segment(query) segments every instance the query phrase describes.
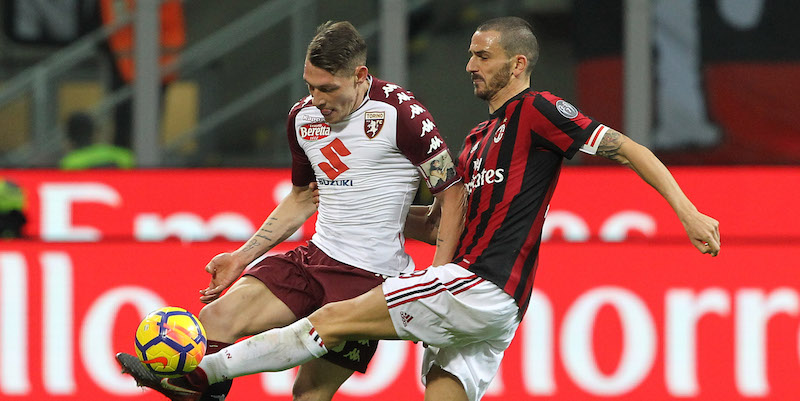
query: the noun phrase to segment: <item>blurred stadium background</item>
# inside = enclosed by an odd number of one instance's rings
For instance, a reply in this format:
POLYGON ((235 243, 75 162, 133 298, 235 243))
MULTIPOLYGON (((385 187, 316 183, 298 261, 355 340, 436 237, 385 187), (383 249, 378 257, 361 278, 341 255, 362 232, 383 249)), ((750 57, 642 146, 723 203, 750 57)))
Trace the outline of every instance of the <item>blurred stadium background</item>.
MULTIPOLYGON (((290 157, 285 134, 286 112, 306 91, 301 75, 305 48, 317 25, 327 20, 350 20, 367 38, 371 73, 409 88, 429 108, 449 146, 457 151, 468 130, 486 117, 486 104, 474 98, 465 66, 470 35, 480 22, 499 15, 521 15, 533 24, 543 48, 532 86, 566 98, 585 112, 649 146, 667 163, 697 207, 721 221, 723 252, 714 260, 695 255, 667 204, 630 171, 587 156, 570 161, 551 205, 534 298, 530 309, 486 400, 688 399, 693 400, 793 399, 800 390, 800 279, 795 270, 800 256, 800 96, 800 26, 793 21, 795 2, 785 0, 240 0, 222 2, 209 0, 0 0, 0 370, 0 400, 159 399, 151 392, 142 392, 118 372, 112 353, 132 348, 134 329, 144 314, 167 303, 199 312, 196 290, 207 285, 202 268, 215 253, 236 248, 255 229, 288 190, 290 157), (125 169, 90 169, 93 157, 104 158, 93 167, 108 167, 109 156, 125 169), (96 155, 68 158, 82 147, 95 145, 96 155), (139 73, 130 80, 131 64, 139 73)), ((336 400, 421 399, 418 347, 400 342, 384 342, 367 374, 352 377, 336 400)), ((231 399, 288 399, 292 372, 243 378, 234 388, 231 399)), ((421 267, 431 258, 429 247, 409 240, 408 250, 421 267)), ((312 220, 276 251, 288 250, 314 233, 312 220)), ((430 201, 422 190, 416 202, 430 201)))

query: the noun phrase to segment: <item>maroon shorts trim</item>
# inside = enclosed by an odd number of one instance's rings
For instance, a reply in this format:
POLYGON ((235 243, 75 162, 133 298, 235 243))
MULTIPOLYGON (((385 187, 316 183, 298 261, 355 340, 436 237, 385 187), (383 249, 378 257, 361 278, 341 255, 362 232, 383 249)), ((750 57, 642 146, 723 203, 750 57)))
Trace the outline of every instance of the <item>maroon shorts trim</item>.
MULTIPOLYGON (((381 275, 342 263, 328 256, 309 241, 308 246, 300 246, 281 255, 270 255, 247 270, 243 274, 252 276, 263 282, 279 299, 287 305, 297 318, 305 317, 327 303, 353 298, 364 293, 381 284, 384 280, 381 275)), ((350 341, 342 349, 332 350, 322 358, 349 369, 365 373, 368 362, 374 354, 378 341, 350 341)))

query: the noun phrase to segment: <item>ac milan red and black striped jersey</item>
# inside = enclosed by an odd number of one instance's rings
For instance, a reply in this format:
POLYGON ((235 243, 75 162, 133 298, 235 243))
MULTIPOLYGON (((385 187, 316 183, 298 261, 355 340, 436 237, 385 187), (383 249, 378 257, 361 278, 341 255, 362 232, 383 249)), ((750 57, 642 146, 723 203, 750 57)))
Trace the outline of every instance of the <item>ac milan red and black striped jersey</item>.
POLYGON ((473 128, 467 137, 457 163, 458 172, 466 184, 468 195, 465 226, 456 253, 455 263, 496 284, 516 300, 523 312, 530 299, 536 269, 542 229, 547 209, 556 185, 564 158, 572 158, 579 149, 593 154, 608 128, 584 115, 568 102, 548 92, 538 92, 527 89, 508 101, 485 121, 473 128))

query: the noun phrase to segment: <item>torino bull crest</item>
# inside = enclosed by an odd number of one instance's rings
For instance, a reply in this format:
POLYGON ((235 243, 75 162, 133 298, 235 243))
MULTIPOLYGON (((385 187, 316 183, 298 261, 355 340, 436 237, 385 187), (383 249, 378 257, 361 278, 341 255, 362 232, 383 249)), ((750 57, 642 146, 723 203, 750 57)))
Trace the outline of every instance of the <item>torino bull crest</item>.
POLYGON ((364 127, 365 133, 368 138, 372 139, 377 136, 380 132, 384 124, 385 120, 385 112, 366 112, 365 115, 364 127))

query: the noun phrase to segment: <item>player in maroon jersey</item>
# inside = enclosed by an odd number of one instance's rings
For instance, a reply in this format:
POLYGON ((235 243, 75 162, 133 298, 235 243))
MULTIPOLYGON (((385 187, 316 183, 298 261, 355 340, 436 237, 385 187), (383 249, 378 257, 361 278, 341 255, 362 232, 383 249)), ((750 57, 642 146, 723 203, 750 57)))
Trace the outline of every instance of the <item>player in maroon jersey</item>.
MULTIPOLYGON (((372 76, 366 66, 367 44, 351 23, 331 21, 321 25, 307 49, 303 78, 310 93, 291 108, 287 120, 287 133, 292 156, 292 189, 248 241, 237 250, 216 255, 206 267, 212 281, 201 293, 200 300, 208 304, 198 315, 208 335, 208 356, 243 337, 288 324, 306 316, 325 303, 352 298, 376 287, 387 277, 415 271, 414 262, 404 249, 404 225, 411 209, 412 219, 424 219, 427 208, 410 206, 422 179, 442 209, 439 228, 451 235, 438 235, 433 263, 444 264, 453 259, 462 220, 464 191, 449 151, 430 113, 413 93, 396 84, 372 76), (283 254, 265 255, 294 232, 314 213, 318 212, 314 235, 308 243, 283 254)), ((300 367, 291 393, 298 400, 330 400, 341 384, 355 371, 364 372, 377 347, 377 341, 351 341, 322 357, 300 367)), ((203 392, 180 386, 182 381, 156 377, 133 355, 120 353, 117 357, 125 372, 131 373, 140 385, 150 387, 175 400, 221 400, 228 393, 232 381, 225 380, 203 392)), ((437 227, 431 225, 426 228, 436 233, 437 227)))
POLYGON ((383 284, 354 299, 328 304, 309 316, 283 328, 266 331, 205 358, 191 377, 201 386, 252 373, 287 369, 321 356, 344 341, 359 339, 404 339, 428 343, 423 360, 423 381, 426 386, 426 400, 478 400, 484 395, 517 328, 530 297, 544 219, 564 158, 571 158, 578 150, 603 156, 629 166, 668 201, 684 227, 691 242, 700 252, 716 256, 720 249, 718 221, 699 212, 682 191, 668 170, 649 150, 616 131, 580 113, 573 105, 549 93, 530 90, 530 76, 538 55, 538 46, 530 25, 522 19, 511 17, 491 20, 478 27, 472 38, 467 70, 471 75, 476 96, 488 102, 490 117, 471 131, 459 158, 458 171, 468 190, 466 217, 454 262, 385 280, 383 284))

